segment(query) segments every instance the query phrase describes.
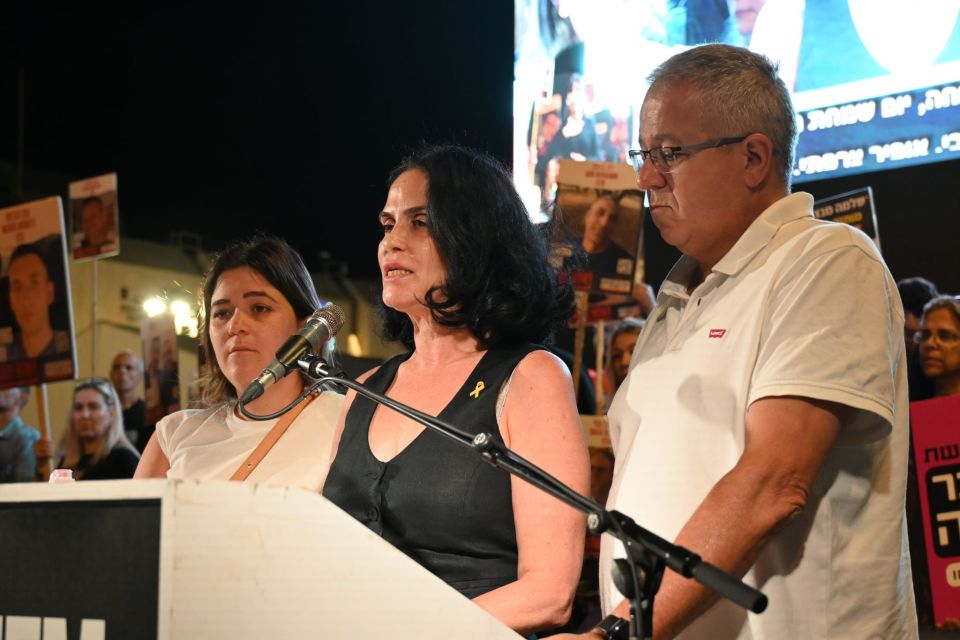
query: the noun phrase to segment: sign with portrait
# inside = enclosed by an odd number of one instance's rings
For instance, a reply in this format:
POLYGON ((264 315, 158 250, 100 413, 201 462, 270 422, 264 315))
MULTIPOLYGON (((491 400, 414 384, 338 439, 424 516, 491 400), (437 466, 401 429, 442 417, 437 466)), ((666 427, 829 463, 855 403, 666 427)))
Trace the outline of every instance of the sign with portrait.
POLYGON ((880 245, 876 215, 871 186, 814 201, 814 214, 816 218, 848 224, 861 230, 872 239, 879 249, 880 245))
POLYGON ((635 171, 628 165, 593 162, 561 161, 556 204, 572 243, 555 249, 572 266, 575 289, 589 292, 589 320, 618 318, 640 314, 633 296, 635 283, 642 282, 643 262, 641 245, 643 225, 643 193, 635 187, 635 171))
POLYGON ((79 260, 113 256, 119 254, 119 219, 117 181, 117 173, 112 173, 70 183, 69 188, 73 259, 79 260))
POLYGON ((587 438, 588 447, 593 448, 604 448, 609 449, 612 447, 609 431, 607 415, 586 415, 580 414, 581 425, 587 438))
POLYGON ((31 385, 73 378, 77 369, 69 276, 66 266, 66 248, 62 206, 60 197, 53 197, 0 209, 0 261, 3 267, 0 282, 0 388, 31 385))
POLYGON ((143 349, 145 402, 145 424, 153 425, 163 417, 181 409, 179 385, 178 352, 174 319, 173 315, 165 314, 143 319, 141 323, 141 337, 143 349))

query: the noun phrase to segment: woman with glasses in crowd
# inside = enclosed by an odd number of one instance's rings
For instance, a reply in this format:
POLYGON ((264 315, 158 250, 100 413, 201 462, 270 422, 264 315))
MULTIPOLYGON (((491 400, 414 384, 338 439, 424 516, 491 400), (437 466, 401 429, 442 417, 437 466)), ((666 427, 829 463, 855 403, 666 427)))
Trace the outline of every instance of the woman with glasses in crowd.
POLYGON ((933 299, 925 305, 921 322, 921 329, 915 334, 914 339, 919 346, 919 358, 924 374, 934 382, 935 397, 960 395, 960 301, 957 297, 945 295, 933 299))
MULTIPOLYGON (((918 351, 918 360, 924 376, 933 383, 933 397, 942 397, 960 394, 960 299, 947 295, 938 295, 925 304, 920 319, 920 330, 915 332, 912 337, 918 351)), ((918 478, 913 452, 911 452, 908 474, 906 509, 914 587, 918 619, 921 629, 934 626, 934 618, 927 561, 926 536, 922 526, 923 516, 918 485, 922 480, 918 478)), ((956 630, 955 624, 951 623, 948 629, 956 630)))
POLYGON ((132 477, 137 467, 139 455, 127 438, 124 431, 119 399, 110 381, 103 378, 92 378, 76 384, 68 425, 60 444, 61 456, 57 467, 71 469, 75 480, 127 479, 132 477))
MULTIPOLYGON (((382 282, 381 308, 385 337, 399 340, 410 350, 360 377, 368 388, 450 423, 473 435, 484 432, 580 492, 589 490, 589 463, 568 370, 558 358, 536 345, 546 339, 554 325, 571 318, 573 293, 548 261, 548 241, 533 226, 507 172, 489 156, 458 147, 432 147, 414 154, 392 172, 385 207, 378 217, 384 233, 378 251, 382 282)), ((411 420, 350 391, 335 439, 335 457, 323 492, 326 497, 511 628, 525 635, 566 622, 581 569, 585 521, 581 514, 533 486, 485 463, 478 455, 411 420)))
MULTIPOLYGON (((344 396, 328 391, 306 398, 279 418, 262 421, 249 420, 239 412, 237 399, 249 383, 271 362, 280 346, 301 328, 320 305, 311 277, 299 254, 281 239, 262 236, 232 244, 219 256, 203 280, 201 346, 207 357, 207 371, 201 382, 204 408, 179 411, 161 419, 146 448, 135 478, 242 479, 274 485, 297 485, 319 492, 326 476, 332 435, 344 396)), ((284 409, 304 393, 308 380, 293 372, 267 388, 263 395, 245 405, 253 415, 267 415, 284 409)))

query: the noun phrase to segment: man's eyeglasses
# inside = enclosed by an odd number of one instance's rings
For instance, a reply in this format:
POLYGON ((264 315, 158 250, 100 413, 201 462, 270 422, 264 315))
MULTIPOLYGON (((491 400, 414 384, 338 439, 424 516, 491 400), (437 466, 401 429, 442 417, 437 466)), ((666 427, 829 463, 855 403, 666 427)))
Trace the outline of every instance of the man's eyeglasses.
POLYGON ((925 330, 918 331, 913 334, 913 339, 915 343, 920 344, 927 342, 935 336, 941 345, 952 345, 960 340, 960 334, 944 329, 940 329, 935 331, 925 330))
POLYGON ((628 150, 628 155, 635 169, 638 173, 645 162, 649 159, 656 170, 664 173, 672 171, 675 167, 679 158, 700 150, 719 147, 740 142, 752 134, 745 134, 740 136, 723 138, 691 145, 654 147, 650 149, 636 149, 628 150))

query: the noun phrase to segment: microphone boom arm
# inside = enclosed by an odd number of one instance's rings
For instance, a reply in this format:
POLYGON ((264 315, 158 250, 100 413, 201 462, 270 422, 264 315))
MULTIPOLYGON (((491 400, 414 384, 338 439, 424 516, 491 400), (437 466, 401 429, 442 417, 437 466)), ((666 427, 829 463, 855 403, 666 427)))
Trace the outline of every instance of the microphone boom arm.
MULTIPOLYGON (((593 500, 578 493, 559 480, 512 451, 487 433, 480 433, 474 436, 444 421, 370 390, 360 383, 346 378, 342 372, 332 373, 320 356, 308 355, 298 360, 298 364, 308 376, 316 380, 310 391, 322 385, 331 383, 354 390, 359 395, 390 408, 460 445, 474 450, 489 464, 517 476, 588 516, 588 528, 595 534, 607 532, 621 541, 627 550, 628 561, 633 565, 634 585, 643 587, 644 598, 642 602, 644 637, 652 632, 653 597, 659 585, 663 569, 667 567, 687 578, 692 578, 721 596, 754 613, 761 613, 767 606, 767 596, 737 578, 702 560, 700 556, 680 546, 673 544, 638 525, 630 518, 616 511, 609 511, 593 500)), ((636 621, 631 623, 631 634, 635 633, 636 621)), ((634 598, 640 598, 640 592, 634 589, 634 598)), ((635 613, 637 605, 631 605, 631 613, 635 613)))

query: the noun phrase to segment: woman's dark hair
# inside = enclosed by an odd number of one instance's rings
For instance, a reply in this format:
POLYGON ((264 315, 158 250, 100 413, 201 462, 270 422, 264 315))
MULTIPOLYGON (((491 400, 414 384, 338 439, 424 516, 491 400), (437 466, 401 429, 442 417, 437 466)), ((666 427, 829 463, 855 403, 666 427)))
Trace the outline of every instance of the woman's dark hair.
POLYGON ((321 305, 311 277, 300 255, 282 239, 264 235, 257 235, 230 245, 219 255, 203 279, 200 327, 200 346, 206 358, 208 369, 202 382, 204 404, 209 406, 237 397, 237 391, 224 375, 216 359, 209 333, 209 323, 212 296, 221 275, 231 269, 247 267, 257 272, 282 294, 291 305, 298 320, 305 320, 321 305))
MULTIPOLYGON (((569 320, 573 312, 573 293, 568 280, 551 266, 549 259, 550 241, 547 230, 539 230, 533 225, 508 173, 500 163, 485 153, 457 146, 431 146, 419 150, 402 161, 389 175, 388 187, 405 171, 416 169, 427 175, 427 223, 446 270, 445 283, 427 291, 424 302, 438 323, 446 327, 468 329, 484 348, 548 341, 554 326, 569 320)), ((384 336, 414 349, 412 324, 407 315, 385 306, 380 300, 384 336)))

